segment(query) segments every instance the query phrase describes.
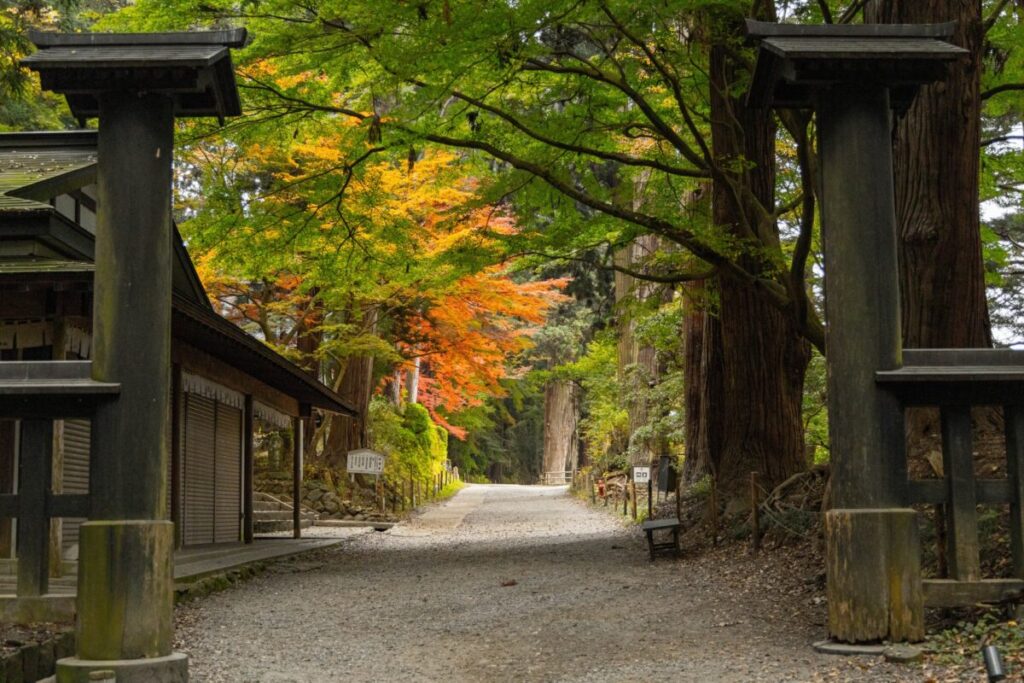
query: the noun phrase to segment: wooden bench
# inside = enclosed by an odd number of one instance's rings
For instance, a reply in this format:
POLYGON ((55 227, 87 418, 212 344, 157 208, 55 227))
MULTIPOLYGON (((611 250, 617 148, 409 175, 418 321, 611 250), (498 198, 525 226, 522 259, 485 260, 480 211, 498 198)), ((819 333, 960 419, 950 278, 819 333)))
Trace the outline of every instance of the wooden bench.
POLYGON ((677 518, 648 520, 642 523, 642 528, 646 535, 650 554, 650 561, 654 561, 657 553, 672 554, 677 557, 679 556, 679 539, 680 523, 677 518), (672 541, 655 542, 653 534, 657 531, 671 531, 672 541))

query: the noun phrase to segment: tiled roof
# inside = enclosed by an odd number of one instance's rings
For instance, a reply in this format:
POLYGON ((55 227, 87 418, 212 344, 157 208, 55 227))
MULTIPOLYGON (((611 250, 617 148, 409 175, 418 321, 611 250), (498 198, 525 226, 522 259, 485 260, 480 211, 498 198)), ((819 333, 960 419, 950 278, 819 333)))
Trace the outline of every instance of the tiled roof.
POLYGON ((22 134, 18 133, 0 134, 0 215, 30 212, 47 212, 53 210, 46 201, 50 195, 46 188, 54 181, 64 176, 78 172, 92 172, 96 161, 95 133, 75 131, 22 134))

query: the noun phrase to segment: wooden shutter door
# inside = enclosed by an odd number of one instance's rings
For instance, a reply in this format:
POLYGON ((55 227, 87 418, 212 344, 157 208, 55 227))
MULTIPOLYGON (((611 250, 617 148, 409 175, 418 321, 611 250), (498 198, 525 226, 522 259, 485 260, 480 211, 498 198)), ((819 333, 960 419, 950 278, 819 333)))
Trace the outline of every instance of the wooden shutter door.
MULTIPOLYGON (((87 420, 76 420, 68 419, 63 421, 64 464, 62 485, 64 494, 84 494, 89 492, 89 462, 91 427, 91 422, 87 420)), ((80 518, 64 518, 62 525, 62 545, 66 550, 79 543, 79 528, 84 519, 80 518)))
POLYGON ((184 479, 184 521, 183 540, 185 545, 212 543, 214 539, 215 442, 215 403, 212 399, 190 393, 185 395, 185 444, 183 461, 184 479))
POLYGON ((222 403, 217 403, 216 442, 216 473, 215 542, 236 542, 240 541, 241 485, 241 443, 242 411, 222 403))

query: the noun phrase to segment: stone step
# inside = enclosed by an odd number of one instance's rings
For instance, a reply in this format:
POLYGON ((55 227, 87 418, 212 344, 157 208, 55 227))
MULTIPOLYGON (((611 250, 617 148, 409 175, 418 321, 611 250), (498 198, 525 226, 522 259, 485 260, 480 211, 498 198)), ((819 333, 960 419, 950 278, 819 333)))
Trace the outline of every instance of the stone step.
POLYGON ((254 500, 253 508, 255 512, 271 512, 283 510, 291 510, 292 506, 288 504, 275 502, 254 500))
MULTIPOLYGON (((291 531, 293 527, 291 519, 287 520, 263 521, 259 519, 254 519, 254 534, 261 534, 287 531, 291 531)), ((300 523, 300 528, 308 528, 314 525, 313 520, 302 519, 300 523)))
MULTIPOLYGON (((293 520, 293 512, 290 510, 283 510, 281 511, 262 512, 254 514, 254 522, 264 521, 293 520)), ((303 511, 299 514, 301 519, 315 520, 318 516, 316 514, 303 511)))

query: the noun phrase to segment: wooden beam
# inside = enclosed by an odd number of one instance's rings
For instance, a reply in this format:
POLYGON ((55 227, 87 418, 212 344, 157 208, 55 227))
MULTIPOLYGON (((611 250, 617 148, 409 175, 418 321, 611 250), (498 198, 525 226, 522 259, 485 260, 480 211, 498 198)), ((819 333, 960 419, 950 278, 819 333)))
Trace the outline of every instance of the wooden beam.
POLYGON ((976 516, 977 501, 972 444, 971 406, 945 406, 941 410, 941 420, 944 470, 948 487, 947 522, 949 551, 948 562, 950 577, 959 581, 975 581, 980 579, 980 566, 976 516))
POLYGON ((89 513, 89 494, 59 494, 48 496, 47 513, 49 517, 87 517, 89 513))
MULTIPOLYGON (((976 500, 978 505, 1003 505, 1012 503, 1016 497, 1011 479, 977 479, 975 483, 976 500)), ((910 503, 915 504, 941 505, 947 502, 949 494, 948 485, 945 479, 935 479, 909 480, 908 485, 910 503)))
POLYGON ((822 89, 817 103, 818 143, 821 169, 821 217, 827 293, 825 306, 828 323, 828 375, 833 509, 898 509, 906 500, 906 484, 902 409, 895 397, 875 386, 875 371, 894 370, 901 366, 901 343, 899 287, 891 148, 891 113, 888 89, 878 84, 822 89))
POLYGON ((1024 582, 1019 579, 995 579, 972 581, 957 581, 949 579, 925 579, 923 583, 925 606, 930 607, 952 607, 969 606, 981 603, 998 603, 1019 596, 1024 587, 1024 582))
POLYGON ((244 403, 243 420, 243 499, 244 503, 243 516, 243 543, 250 544, 254 539, 254 400, 252 394, 246 394, 244 403))
POLYGON ((297 400, 267 385, 255 378, 228 365, 208 354, 180 341, 176 340, 172 347, 172 360, 180 364, 184 370, 201 375, 241 393, 254 395, 255 399, 290 416, 299 415, 299 405, 297 400))
MULTIPOLYGON (((64 441, 64 420, 59 420, 54 422, 51 479, 51 493, 58 494, 63 492, 65 442, 64 441)), ((50 513, 49 532, 49 564, 51 577, 57 578, 63 575, 63 519, 59 516, 50 513)), ((62 305, 66 302, 64 296, 58 296, 55 303, 57 307, 53 328, 52 350, 51 356, 54 361, 68 361, 66 349, 68 333, 67 324, 63 317, 62 305)), ((76 202, 76 222, 80 222, 78 218, 78 205, 76 202)))
POLYGON ((18 573, 17 590, 19 596, 39 596, 48 593, 49 569, 49 522, 47 507, 51 484, 53 435, 53 420, 33 419, 21 421, 21 444, 19 462, 19 484, 20 514, 18 518, 17 546, 18 554, 18 573))

